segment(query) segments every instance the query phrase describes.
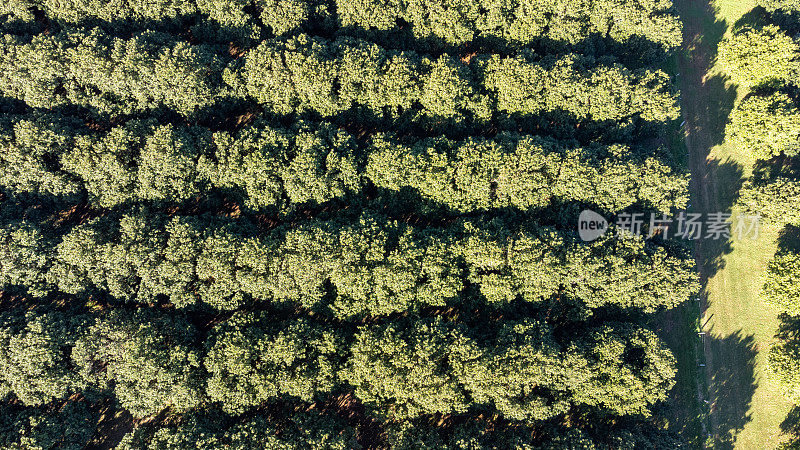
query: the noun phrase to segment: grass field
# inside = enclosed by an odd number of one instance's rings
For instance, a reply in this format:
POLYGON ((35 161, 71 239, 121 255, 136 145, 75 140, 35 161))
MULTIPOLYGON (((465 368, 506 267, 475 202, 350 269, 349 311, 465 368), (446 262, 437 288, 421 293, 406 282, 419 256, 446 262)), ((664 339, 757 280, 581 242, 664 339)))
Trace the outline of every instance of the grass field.
MULTIPOLYGON (((778 228, 763 222, 759 239, 729 242, 699 241, 695 250, 703 284, 702 302, 672 312, 670 328, 679 334, 666 339, 678 354, 679 366, 678 383, 672 397, 671 426, 693 440, 697 447, 749 449, 773 449, 782 439, 780 426, 791 406, 764 373, 765 354, 778 327, 777 311, 760 301, 759 294, 766 266, 775 251, 778 228), (693 315, 700 315, 698 325, 706 334, 701 345, 693 315)), ((684 50, 677 60, 690 168, 692 172, 691 192, 693 209, 697 212, 738 212, 732 208, 742 182, 750 173, 753 162, 743 149, 735 148, 724 140, 724 129, 728 116, 736 101, 746 94, 728 82, 728 77, 714 64, 718 42, 756 2, 749 0, 719 0, 715 3, 692 0, 676 0, 676 5, 685 23, 684 50)))

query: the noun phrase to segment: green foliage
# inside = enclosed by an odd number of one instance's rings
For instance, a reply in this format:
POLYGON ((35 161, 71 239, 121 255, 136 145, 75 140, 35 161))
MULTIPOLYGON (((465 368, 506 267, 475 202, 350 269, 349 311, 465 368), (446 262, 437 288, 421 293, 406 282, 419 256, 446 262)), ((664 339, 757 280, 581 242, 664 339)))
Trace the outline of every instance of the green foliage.
POLYGON ((377 408, 379 412, 394 419, 412 418, 422 414, 465 412, 469 406, 467 394, 456 378, 453 367, 462 355, 471 353, 470 343, 459 329, 440 320, 409 323, 392 323, 385 326, 367 328, 358 333, 351 348, 352 356, 342 375, 355 389, 355 395, 367 404, 377 408))
POLYGON ((522 46, 541 41, 553 40, 575 43, 593 34, 606 35, 620 43, 635 37, 642 37, 670 49, 681 44, 681 24, 671 9, 671 2, 667 0, 621 1, 581 1, 565 3, 534 0, 507 2, 492 0, 444 0, 424 1, 336 0, 337 9, 342 26, 388 31, 400 28, 399 21, 406 22, 414 37, 455 46, 482 38, 491 41, 504 40, 511 46, 522 46))
POLYGON ((748 97, 739 103, 732 112, 729 124, 726 129, 726 135, 729 140, 751 154, 758 159, 769 159, 778 155, 795 156, 800 152, 800 110, 795 103, 786 93, 776 92, 766 96, 755 95, 748 97))
POLYGON ((25 290, 30 295, 38 297, 43 296, 50 292, 52 286, 48 277, 48 271, 53 260, 52 236, 47 232, 46 227, 42 227, 34 221, 9 218, 0 213, 0 220, 2 224, 0 228, 0 286, 5 290, 25 290))
POLYGON ((800 315, 800 273, 797 272, 800 267, 800 255, 792 251, 780 251, 769 263, 767 267, 767 274, 763 290, 764 299, 777 307, 784 313, 794 316, 800 315))
POLYGON ((261 121, 253 125, 246 127, 234 135, 223 132, 214 134, 215 151, 213 158, 202 158, 199 170, 215 187, 232 188, 242 193, 242 198, 245 204, 255 209, 277 205, 282 207, 309 202, 322 203, 361 189, 363 176, 357 164, 357 144, 352 136, 326 123, 315 124, 302 122, 291 128, 275 127, 261 121))
POLYGON ((790 399, 795 402, 800 400, 800 343, 795 339, 777 342, 770 350, 767 357, 767 361, 769 374, 777 380, 781 387, 784 394, 790 399))
POLYGON ((763 221, 778 225, 790 223, 795 224, 800 223, 800 217, 797 213, 800 208, 800 182, 794 176, 778 176, 773 178, 765 177, 755 177, 745 182, 740 190, 737 202, 746 211, 751 214, 760 216, 763 221))
POLYGON ((112 311, 93 325, 88 332, 80 337, 73 352, 73 358, 87 381, 113 386, 113 391, 120 404, 136 418, 155 414, 166 408, 178 412, 199 406, 204 400, 202 388, 201 356, 193 347, 196 332, 186 320, 177 314, 165 314, 147 310, 129 311, 120 309, 112 311))
POLYGON ((751 87, 774 81, 788 81, 794 79, 797 75, 797 57, 800 47, 794 39, 781 31, 777 26, 769 25, 757 29, 744 28, 720 43, 717 58, 724 70, 731 75, 732 81, 745 87, 751 87))
POLYGON ((63 127, 53 123, 50 116, 35 117, 5 120, 0 125, 0 168, 0 186, 5 191, 12 194, 32 194, 42 196, 62 196, 68 199, 74 199, 80 191, 80 186, 73 177, 58 169, 54 170, 54 166, 58 167, 56 155, 62 154, 70 149, 72 142, 68 133, 63 127))
POLYGON ((411 187, 422 196, 460 212, 468 212, 493 208, 515 207, 523 210, 543 208, 555 203, 574 201, 597 205, 607 211, 619 211, 638 202, 665 212, 685 206, 687 199, 686 178, 654 158, 638 158, 625 146, 573 148, 552 139, 503 133, 492 139, 472 138, 458 142, 442 138, 422 139, 405 146, 392 136, 378 135, 372 142, 366 170, 367 178, 378 187, 399 191, 411 187))
POLYGON ((485 62, 483 84, 496 100, 496 109, 503 112, 528 116, 549 112, 555 112, 575 118, 603 122, 607 121, 624 122, 636 116, 647 121, 665 121, 677 119, 680 115, 676 96, 668 75, 660 70, 643 69, 632 71, 619 64, 610 65, 598 64, 594 59, 575 55, 557 57, 549 56, 536 60, 529 56, 503 57, 494 55, 485 62))
POLYGON ((646 157, 622 145, 576 147, 571 143, 547 138, 505 133, 491 139, 471 138, 461 141, 436 138, 403 141, 390 134, 380 134, 369 141, 363 151, 354 137, 328 123, 301 122, 289 128, 270 125, 261 120, 234 133, 209 131, 206 127, 159 125, 154 121, 131 120, 102 134, 44 124, 35 127, 24 115, 13 119, 14 129, 21 130, 7 140, 9 151, 0 166, 8 168, 7 178, 0 178, 0 186, 17 194, 77 195, 85 189, 91 202, 107 208, 138 201, 184 201, 207 192, 209 188, 231 189, 245 205, 255 210, 271 208, 286 212, 301 204, 319 204, 361 191, 367 180, 379 187, 397 191, 410 187, 426 198, 459 212, 511 207, 527 210, 547 207, 554 203, 578 201, 616 212, 638 203, 666 212, 686 205, 686 177, 653 157, 646 157), (44 138, 59 145, 45 145, 44 138))
MULTIPOLYGON (((114 297, 125 300, 152 301, 155 295, 161 293, 158 287, 168 287, 164 281, 178 281, 164 277, 175 273, 167 271, 162 275, 157 269, 158 258, 168 244, 165 230, 159 228, 164 223, 156 223, 140 211, 140 214, 123 216, 116 224, 109 220, 94 220, 71 230, 57 246, 57 262, 51 271, 61 291, 74 294, 92 290, 92 286, 107 292, 114 297), (159 255, 153 252, 160 248, 159 255), (140 290, 140 283, 145 285, 140 290)), ((174 286, 178 292, 175 302, 182 306, 189 300, 185 299, 187 284, 174 286)), ((178 227, 174 232, 179 236, 190 231, 178 227)), ((181 254, 174 254, 169 258, 180 260, 181 254)))
POLYGON ((576 405, 587 405, 615 415, 649 415, 651 406, 664 399, 674 383, 675 358, 653 332, 627 324, 610 324, 580 333, 567 345, 562 347, 555 340, 547 326, 531 322, 505 323, 495 339, 483 345, 467 336, 459 325, 437 320, 404 321, 362 328, 351 348, 352 356, 343 376, 355 389, 355 394, 379 414, 394 419, 407 419, 434 413, 463 413, 469 408, 470 402, 490 404, 507 419, 542 421, 564 413, 576 405))
POLYGON ((268 450, 338 450, 361 449, 360 445, 356 442, 354 430, 337 417, 313 412, 295 412, 268 421, 265 417, 258 417, 227 426, 218 418, 191 416, 177 426, 155 429, 151 426, 140 427, 127 434, 116 448, 122 450, 129 450, 145 448, 154 448, 168 450, 182 450, 188 448, 210 450, 222 448, 240 450, 261 449, 268 450))
POLYGON ((542 421, 566 412, 570 406, 566 380, 570 374, 561 362, 563 356, 560 347, 556 342, 549 327, 539 322, 505 323, 498 332, 498 336, 489 348, 482 352, 473 350, 473 354, 464 355, 454 363, 458 378, 469 392, 472 399, 478 403, 491 404, 507 419, 526 421, 542 421))
POLYGON ((205 367, 211 376, 207 386, 208 397, 213 401, 219 401, 224 410, 238 413, 284 394, 310 402, 320 393, 329 392, 336 383, 335 372, 343 352, 341 339, 331 328, 317 326, 302 319, 279 323, 270 323, 251 314, 238 314, 213 330, 207 343, 208 353, 205 359, 205 367))
POLYGON ((671 307, 689 298, 700 287, 692 263, 680 255, 670 255, 664 248, 645 243, 642 239, 611 234, 587 244, 548 228, 507 228, 507 224, 496 222, 486 226, 466 221, 464 233, 467 237, 461 243, 460 251, 469 269, 468 279, 479 287, 481 294, 490 302, 507 302, 519 297, 529 302, 540 303, 560 293, 554 301, 564 298, 589 308, 612 306, 653 311, 662 306, 671 307))
POLYGON ((201 192, 201 180, 197 172, 197 159, 212 146, 210 133, 204 128, 164 126, 157 126, 153 122, 131 121, 113 129, 99 139, 93 136, 80 136, 72 150, 62 156, 62 164, 66 170, 83 180, 90 200, 104 207, 109 207, 130 201, 143 200, 183 201, 201 192))
POLYGON ((518 450, 555 450, 574 449, 589 450, 614 448, 619 449, 683 448, 683 442, 675 436, 658 428, 653 424, 639 420, 614 420, 613 424, 597 417, 590 417, 586 423, 556 424, 549 422, 526 423, 520 422, 495 422, 470 418, 466 421, 457 418, 445 426, 433 426, 428 420, 406 421, 387 424, 387 440, 391 449, 404 450, 428 449, 435 450, 513 449, 518 450))
POLYGON ((572 55, 559 58, 549 57, 537 61, 529 57, 492 57, 477 65, 465 65, 452 57, 443 56, 434 61, 411 52, 390 51, 361 40, 342 38, 332 41, 301 35, 287 40, 268 40, 248 53, 243 64, 237 63, 225 70, 224 79, 240 94, 246 94, 280 114, 313 111, 325 117, 335 116, 356 107, 365 107, 373 115, 391 117, 418 104, 420 117, 440 120, 466 117, 481 123, 491 118, 493 102, 497 110, 511 114, 535 115, 545 112, 556 112, 580 119, 624 121, 636 116, 648 121, 672 120, 678 117, 676 98, 667 75, 661 71, 645 70, 631 71, 619 65, 598 65, 594 59, 572 55), (480 86, 492 94, 487 98, 480 86))
POLYGON ((773 12, 780 9, 792 11, 800 11, 800 3, 796 0, 760 0, 759 5, 764 7, 769 11, 773 12))
POLYGON ((88 408, 85 402, 71 402, 58 406, 34 408, 20 408, 7 405, 0 405, 0 448, 4 450, 15 450, 19 449, 34 450, 46 450, 56 448, 67 450, 80 450, 86 448, 95 431, 96 417, 88 408))
POLYGON ((212 47, 205 45, 192 45, 163 33, 147 31, 128 39, 110 38, 96 28, 89 31, 66 30, 54 35, 40 34, 29 40, 6 34, 0 42, 1 54, 0 92, 7 96, 21 100, 35 108, 53 108, 70 104, 91 108, 101 113, 126 114, 149 111, 159 108, 167 108, 188 116, 196 115, 202 108, 212 105, 219 94, 221 60, 212 47))
POLYGON ((390 51, 365 41, 348 38, 340 38, 333 41, 301 35, 290 39, 265 41, 247 54, 241 67, 231 66, 225 71, 224 78, 236 91, 249 96, 280 114, 309 111, 314 111, 325 117, 333 116, 360 105, 377 115, 394 114, 412 107, 416 101, 421 103, 423 117, 457 117, 465 115, 485 120, 489 115, 487 99, 474 92, 473 84, 459 64, 445 56, 434 61, 411 52, 390 51))
POLYGON ((69 231, 58 244, 52 261, 42 261, 45 266, 53 265, 48 274, 62 291, 75 294, 99 290, 121 299, 148 303, 165 294, 174 305, 184 307, 200 301, 219 309, 234 309, 249 299, 294 303, 315 309, 328 309, 341 318, 417 310, 424 305, 441 306, 465 292, 464 278, 472 283, 489 302, 501 304, 518 298, 539 304, 557 300, 557 293, 582 308, 613 306, 651 311, 683 301, 698 288, 692 262, 637 237, 611 236, 586 244, 552 228, 512 227, 504 222, 457 221, 445 228, 419 228, 389 220, 380 214, 366 213, 358 220, 311 221, 291 229, 279 228, 259 237, 245 221, 226 223, 215 219, 174 217, 170 221, 141 209, 135 214, 92 220, 69 231))
MULTIPOLYGON (((678 118, 677 95, 669 76, 655 65, 681 43, 681 29, 670 0, 579 0, 574 2, 531 0, 18 0, 0 5, 0 308, 0 448, 82 448, 119 423, 112 410, 129 411, 135 421, 118 448, 345 449, 367 447, 460 449, 677 448, 650 415, 674 384, 675 360, 656 335, 639 324, 647 314, 680 304, 699 288, 694 262, 678 245, 611 233, 590 243, 577 239, 572 214, 585 206, 608 214, 638 209, 668 213, 685 208, 688 196, 680 159, 661 146, 669 122, 678 118)), ((788 85, 770 97, 750 97, 733 116, 728 135, 768 155, 795 155, 794 107, 788 85)), ((722 45, 741 70, 775 66, 778 80, 794 84, 796 45, 787 32, 769 27, 741 32, 722 45), (762 47, 745 51, 741 46, 751 41, 762 47)), ((795 174, 787 172, 758 174, 745 189, 771 191, 794 202, 795 174)), ((771 289, 789 299, 793 259, 783 255, 771 265, 771 289)), ((791 379, 790 350, 780 369, 791 379)), ((752 76, 767 82, 766 70, 752 76)))
POLYGON ((11 393, 26 406, 38 406, 57 399, 63 399, 83 388, 83 384, 77 372, 73 367, 69 356, 78 334, 82 331, 80 325, 83 320, 78 316, 70 317, 60 313, 39 313, 30 311, 24 314, 6 313, 0 314, 0 398, 5 393, 11 393))
POLYGON ((212 133, 207 127, 160 125, 154 120, 130 120, 104 133, 93 133, 81 128, 70 128, 46 122, 46 118, 22 115, 11 118, 7 137, 0 133, 0 142, 7 151, 0 158, 0 187, 12 194, 48 196, 63 196, 70 200, 78 199, 85 190, 91 203, 108 208, 128 203, 147 201, 180 202, 199 196, 211 188, 232 189, 246 205, 256 210, 272 208, 287 212, 294 204, 323 203, 361 189, 363 174, 357 159, 358 147, 352 136, 326 123, 300 123, 290 128, 269 125, 262 120, 233 134, 225 132, 212 133))
POLYGON ((45 12, 48 16, 57 20, 72 23, 83 23, 95 18, 105 21, 122 20, 138 21, 151 20, 161 20, 174 19, 180 16, 194 13, 196 9, 194 0, 151 0, 147 2, 141 2, 126 0, 107 1, 103 0, 71 0, 67 2, 56 0, 29 0, 45 12))
POLYGON ((581 339, 569 348, 565 356, 566 364, 571 369, 566 372, 573 390, 574 401, 588 405, 600 407, 618 415, 641 415, 648 416, 652 405, 665 399, 675 382, 676 362, 674 356, 652 331, 626 324, 613 327, 611 323, 590 332, 586 338, 581 339))

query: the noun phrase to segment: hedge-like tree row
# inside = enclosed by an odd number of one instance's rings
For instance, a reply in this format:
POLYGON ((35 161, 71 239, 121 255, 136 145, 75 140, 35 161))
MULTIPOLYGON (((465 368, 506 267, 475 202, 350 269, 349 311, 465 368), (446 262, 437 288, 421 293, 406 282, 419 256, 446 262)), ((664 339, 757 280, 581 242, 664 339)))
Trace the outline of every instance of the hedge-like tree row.
POLYGON ((246 54, 240 67, 234 66, 225 73, 224 78, 237 92, 247 95, 279 114, 313 111, 324 117, 334 116, 361 106, 372 115, 396 115, 419 107, 418 114, 430 120, 458 119, 463 115, 480 123, 492 119, 493 112, 529 116, 557 112, 577 120, 624 121, 636 116, 646 121, 664 121, 676 119, 679 114, 670 78, 660 70, 640 69, 632 71, 620 65, 599 63, 592 58, 575 55, 538 58, 533 55, 510 57, 478 56, 466 64, 455 57, 444 55, 434 60, 414 53, 388 50, 362 40, 343 38, 331 40, 300 35, 289 39, 266 40, 246 54))
POLYGON ((564 413, 577 404, 613 415, 649 415, 652 404, 665 398, 673 383, 675 359, 653 332, 630 324, 610 323, 577 331, 564 343, 557 341, 550 326, 537 321, 499 322, 493 336, 473 337, 465 325, 438 319, 401 319, 395 322, 363 326, 349 336, 341 330, 295 318, 281 323, 256 314, 239 313, 203 335, 183 316, 174 312, 119 309, 95 318, 52 312, 3 313, 0 325, 0 382, 2 398, 12 393, 26 406, 39 406, 64 399, 91 386, 98 391, 109 391, 135 417, 151 416, 167 408, 179 413, 212 403, 231 413, 243 413, 266 402, 287 398, 311 402, 348 385, 377 418, 404 419, 439 413, 463 413, 476 406, 496 411, 508 419, 541 421, 564 413))
MULTIPOLYGON (((767 357, 767 376, 771 377, 788 399, 796 404, 800 399, 800 336, 797 331, 800 309, 798 259, 798 235, 796 225, 800 223, 800 157, 800 104, 798 94, 800 83, 800 43, 797 39, 797 2, 793 0, 768 0, 763 3, 768 12, 757 9, 749 13, 754 17, 753 24, 744 26, 720 44, 719 60, 731 75, 732 80, 751 92, 735 106, 725 136, 757 160, 751 177, 742 186, 737 204, 745 210, 761 217, 762 226, 783 226, 778 242, 778 250, 767 266, 766 280, 761 293, 764 303, 779 310, 781 323, 767 357)), ((781 445, 781 449, 796 449, 799 445, 796 413, 790 413, 780 427, 788 434, 794 434, 793 438, 781 445)))
POLYGON ((579 202, 596 205, 607 211, 619 211, 636 204, 667 212, 685 206, 688 197, 686 177, 654 157, 644 157, 624 145, 573 147, 552 139, 510 134, 498 134, 493 140, 475 138, 457 142, 441 138, 424 139, 408 143, 388 136, 378 136, 372 141, 366 169, 367 178, 376 186, 397 191, 410 188, 422 196, 461 212, 507 207, 529 210, 560 202, 579 202))
POLYGON ((126 39, 109 37, 96 28, 90 31, 67 30, 54 35, 40 34, 31 38, 8 35, 2 37, 0 93, 36 108, 62 108, 73 104, 106 114, 159 113, 173 111, 190 118, 233 96, 248 96, 278 115, 312 111, 325 118, 348 112, 352 119, 399 118, 432 127, 442 122, 479 124, 509 115, 524 119, 547 113, 576 122, 626 123, 636 118, 646 121, 662 122, 678 118, 676 96, 668 76, 659 70, 644 69, 630 70, 618 64, 599 63, 593 58, 574 55, 538 58, 531 56, 481 56, 468 65, 446 54, 434 60, 411 52, 390 51, 365 41, 349 38, 329 40, 302 35, 288 39, 267 40, 244 55, 243 62, 233 61, 222 71, 230 57, 207 44, 194 45, 168 34, 148 31, 126 39))
POLYGON ((355 137, 327 123, 300 123, 288 128, 257 121, 235 133, 213 132, 201 126, 158 125, 154 120, 133 120, 100 134, 59 116, 26 115, 8 118, 0 128, 0 189, 11 195, 27 194, 76 200, 86 193, 90 202, 105 208, 138 201, 178 202, 200 196, 212 189, 233 190, 244 205, 256 210, 327 201, 361 191, 366 182, 394 191, 410 188, 426 199, 459 212, 511 207, 527 210, 546 207, 555 202, 584 202, 614 213, 637 203, 666 212, 686 205, 686 178, 656 158, 640 156, 624 145, 576 147, 553 139, 502 133, 491 139, 477 138, 455 141, 444 138, 402 140, 390 134, 380 134, 361 144, 355 137))
MULTIPOLYGON (((768 222, 781 224, 800 223, 800 215, 796 212, 800 206, 800 184, 797 167, 797 156, 800 151, 800 102, 798 98, 800 67, 800 43, 784 29, 776 25, 769 23, 743 27, 720 44, 719 60, 731 75, 733 81, 750 90, 749 94, 737 104, 732 113, 726 129, 726 138, 759 161, 753 175, 741 188, 738 203, 748 212, 759 215, 768 222)), ((780 11, 774 11, 771 16, 762 17, 762 21, 776 20, 780 11)))
POLYGON ((290 228, 281 227, 262 235, 241 221, 226 222, 210 218, 168 217, 142 210, 132 214, 96 219, 57 235, 29 220, 10 220, 0 231, 0 286, 25 288, 32 295, 41 295, 56 289, 72 294, 106 292, 115 298, 150 303, 163 295, 179 308, 201 303, 220 309, 236 309, 249 299, 297 304, 310 308, 328 310, 340 318, 417 310, 425 305, 442 306, 466 293, 468 284, 474 284, 488 303, 504 304, 518 298, 534 303, 569 302, 584 308, 611 306, 649 311, 684 301, 697 286, 690 262, 655 245, 632 239, 612 237, 587 244, 552 228, 514 226, 510 223, 460 220, 444 228, 424 228, 394 222, 381 215, 366 213, 358 220, 313 221, 290 228))
POLYGON ((72 105, 86 107, 105 114, 126 114, 148 112, 163 108, 190 116, 211 105, 219 95, 222 83, 220 76, 224 63, 213 47, 205 44, 191 45, 186 41, 165 33, 147 31, 126 39, 109 37, 98 28, 89 31, 67 30, 53 35, 41 34, 30 37, 7 35, 0 37, 0 91, 3 95, 20 100, 35 108, 65 108, 72 105))
POLYGON ((583 0, 567 3, 538 0, 504 1, 498 0, 460 1, 446 0, 357 0, 336 0, 337 10, 342 26, 387 31, 408 27, 414 37, 456 45, 468 43, 481 39, 502 41, 511 46, 522 46, 544 39, 573 43, 593 35, 606 36, 623 43, 635 38, 642 38, 670 49, 681 44, 681 25, 672 8, 672 2, 668 0, 604 1, 583 0))
POLYGON ((669 0, 640 0, 625 2, 611 0, 597 1, 582 0, 568 5, 538 0, 507 2, 496 0, 465 1, 377 0, 293 0, 289 1, 267 0, 150 0, 146 2, 127 1, 75 0, 64 2, 56 0, 19 0, 0 10, 0 15, 7 14, 18 21, 33 22, 32 7, 41 10, 50 20, 71 24, 97 24, 101 21, 128 26, 150 22, 156 26, 176 25, 198 15, 202 18, 193 30, 201 36, 216 27, 221 37, 233 38, 246 43, 268 36, 260 28, 265 25, 274 36, 324 25, 326 29, 338 23, 343 33, 406 32, 431 49, 485 41, 500 49, 508 49, 548 41, 573 44, 594 36, 606 37, 625 45, 635 41, 648 41, 665 49, 672 49, 681 44, 681 25, 669 0))
POLYGON ((226 424, 218 417, 210 417, 210 414, 194 413, 183 419, 181 423, 171 426, 162 427, 147 425, 128 433, 116 448, 120 450, 136 450, 144 448, 155 448, 167 450, 181 450, 189 448, 207 450, 223 448, 240 449, 251 449, 255 448, 272 449, 352 450, 363 448, 356 440, 356 431, 343 419, 332 414, 327 414, 316 411, 287 411, 285 416, 278 418, 257 417, 245 419, 238 423, 226 424))
POLYGON ((240 44, 249 45, 261 38, 318 27, 323 22, 328 29, 333 26, 332 6, 325 0, 155 0, 140 1, 122 0, 71 0, 67 2, 56 0, 16 0, 0 7, 0 18, 5 15, 10 26, 31 25, 35 20, 34 11, 41 11, 43 16, 55 23, 67 26, 99 26, 122 34, 131 30, 154 29, 176 33, 183 32, 188 27, 194 35, 205 40, 227 42, 233 40, 240 44))

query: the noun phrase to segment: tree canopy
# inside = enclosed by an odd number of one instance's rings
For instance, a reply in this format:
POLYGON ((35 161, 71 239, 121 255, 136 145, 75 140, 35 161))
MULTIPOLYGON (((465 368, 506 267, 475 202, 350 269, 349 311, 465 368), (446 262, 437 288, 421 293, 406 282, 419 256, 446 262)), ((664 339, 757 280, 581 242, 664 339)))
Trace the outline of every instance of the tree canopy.
MULTIPOLYGON (((652 329, 652 314, 680 306, 700 289, 695 264, 685 245, 663 234, 630 235, 614 224, 598 240, 583 240, 575 225, 581 210, 592 210, 609 220, 626 213, 675 215, 688 207, 688 177, 682 152, 673 142, 681 113, 669 59, 682 40, 681 24, 670 0, 546 2, 539 0, 19 0, 0 4, 0 448, 311 449, 678 448, 682 443, 659 414, 675 381, 677 360, 652 329)), ((739 31, 722 44, 721 62, 744 71, 761 68, 747 83, 760 86, 733 114, 727 133, 762 159, 796 156, 795 34, 778 25, 739 31)), ((758 174, 745 188, 790 196, 796 179, 790 166, 758 174)), ((780 268, 793 264, 788 255, 771 266, 775 293, 787 282, 780 268)), ((789 305, 791 292, 780 292, 774 301, 789 305)))

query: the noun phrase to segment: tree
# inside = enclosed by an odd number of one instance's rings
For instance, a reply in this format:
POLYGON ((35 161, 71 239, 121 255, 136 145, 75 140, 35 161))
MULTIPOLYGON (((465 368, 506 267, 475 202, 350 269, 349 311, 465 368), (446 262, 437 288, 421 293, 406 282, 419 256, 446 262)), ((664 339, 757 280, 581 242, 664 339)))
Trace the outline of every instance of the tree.
POLYGON ((0 126, 0 165, 3 169, 0 173, 0 186, 5 192, 16 195, 23 194, 31 194, 41 196, 61 197, 67 200, 74 200, 80 196, 81 186, 74 177, 60 170, 56 155, 63 154, 71 148, 72 141, 68 124, 58 123, 53 116, 40 116, 7 117, 0 126))
POLYGON ((576 43, 594 34, 606 35, 619 42, 628 43, 637 36, 667 48, 677 47, 681 41, 681 26, 668 1, 642 1, 628 2, 608 1, 598 2, 580 1, 572 3, 568 9, 557 3, 535 0, 501 3, 490 0, 469 1, 447 0, 424 1, 420 0, 382 2, 375 0, 346 1, 336 0, 336 6, 342 26, 383 31, 407 31, 416 38, 423 40, 422 44, 437 48, 460 45, 485 39, 501 50, 520 47, 549 40, 576 43))
POLYGON ((748 213, 760 216, 761 220, 776 224, 800 224, 800 216, 796 213, 800 207, 800 183, 795 175, 788 174, 784 175, 780 174, 774 177, 757 175, 743 184, 737 202, 748 213))
POLYGON ((546 420, 566 412, 570 406, 569 395, 564 380, 570 376, 561 361, 564 356, 551 331, 545 324, 527 321, 518 323, 502 323, 496 337, 485 351, 466 355, 455 360, 457 377, 469 392, 474 402, 491 405, 507 419, 532 422, 546 420))
POLYGON ((0 315, 0 398, 5 393, 11 393, 26 406, 39 406, 55 400, 63 399, 82 390, 85 386, 72 364, 69 356, 77 338, 84 328, 86 318, 79 315, 67 315, 56 312, 29 311, 24 314, 10 312, 0 315))
POLYGON ((68 450, 79 450, 85 448, 92 438, 98 418, 88 407, 84 401, 70 401, 49 407, 23 408, 12 406, 6 404, 0 405, 0 448, 17 449, 43 450, 57 448, 68 450))
POLYGON ((794 39, 784 33, 776 25, 767 25, 760 28, 744 28, 720 43, 717 58, 721 65, 731 77, 734 82, 743 86, 749 88, 773 81, 784 82, 788 81, 796 76, 797 66, 796 58, 800 48, 794 39))
POLYGON ((444 138, 427 138, 404 143, 392 135, 378 135, 371 140, 366 171, 367 178, 377 186, 395 191, 412 188, 423 197, 459 212, 470 212, 495 208, 514 207, 524 210, 546 208, 554 203, 576 201, 597 205, 608 211, 618 211, 639 202, 666 212, 686 205, 686 177, 654 158, 639 158, 626 146, 595 146, 576 148, 573 144, 544 137, 502 133, 491 139, 477 138, 455 141, 444 138))
POLYGON ((187 448, 208 449, 227 448, 239 450, 254 449, 288 450, 292 449, 329 450, 361 449, 355 438, 355 431, 338 417, 313 411, 306 412, 286 411, 279 417, 266 418, 261 415, 251 419, 243 419, 231 425, 225 423, 225 419, 211 414, 192 414, 176 426, 157 428, 151 425, 140 427, 128 433, 117 447, 122 450, 129 450, 143 448, 156 448, 168 450, 178 450, 187 448))
POLYGON ((213 330, 206 344, 208 351, 204 364, 211 376, 208 381, 207 392, 210 399, 219 402, 225 411, 239 413, 282 395, 296 397, 308 402, 312 401, 321 394, 331 391, 337 382, 335 373, 343 353, 341 336, 329 327, 319 326, 302 319, 278 323, 270 323, 266 318, 251 314, 238 314, 213 330))
POLYGON ((767 274, 765 283, 763 287, 763 293, 765 300, 779 308, 784 313, 794 316, 800 315, 800 283, 798 283, 800 275, 797 271, 800 255, 792 251, 784 250, 777 253, 767 266, 767 274))
POLYGON ((677 119, 679 112, 673 87, 667 74, 659 70, 643 69, 632 71, 619 64, 599 64, 592 58, 575 55, 549 56, 537 60, 526 54, 513 57, 493 55, 483 62, 483 84, 496 100, 496 111, 528 117, 547 112, 556 112, 581 120, 591 120, 601 122, 623 122, 637 115, 643 120, 661 122, 677 119))
POLYGON ((726 129, 726 135, 730 141, 752 154, 755 158, 765 160, 779 155, 796 156, 800 150, 800 110, 792 99, 786 94, 782 92, 775 92, 767 96, 752 95, 741 101, 732 112, 729 124, 726 129))
POLYGON ((570 386, 574 402, 601 408, 617 415, 650 415, 650 406, 665 399, 675 382, 676 362, 671 352, 652 331, 627 324, 621 324, 615 327, 610 323, 590 331, 567 349, 565 359, 570 386))
POLYGON ((47 228, 39 225, 35 219, 20 219, 14 216, 13 208, 8 207, 8 216, 0 210, 0 267, 0 286, 5 290, 26 292, 32 296, 41 297, 50 292, 53 286, 49 277, 48 272, 53 261, 53 237, 47 228))
POLYGON ((800 359, 800 343, 795 339, 781 341, 773 345, 770 349, 767 358, 767 362, 770 375, 775 378, 781 387, 784 394, 788 398, 793 401, 800 399, 800 364, 797 363, 800 359))
POLYGON ((165 314, 147 310, 128 311, 124 310, 113 310, 106 317, 97 320, 87 333, 80 337, 73 352, 73 358, 87 381, 110 387, 121 405, 135 417, 154 415, 167 407, 178 412, 199 406, 204 400, 202 385, 201 354, 192 346, 196 339, 196 332, 183 316, 172 314, 165 314))
POLYGON ((355 395, 364 402, 376 409, 379 414, 394 419, 412 418, 424 414, 465 412, 469 406, 467 394, 456 378, 453 366, 460 353, 468 353, 470 343, 458 328, 440 319, 426 321, 391 323, 387 325, 362 329, 357 335, 351 349, 352 355, 342 375, 355 389, 355 395))
POLYGON ((67 30, 51 35, 38 35, 29 40, 9 35, 4 35, 0 46, 3 50, 0 66, 6 68, 0 77, 0 93, 23 101, 34 108, 54 108, 69 104, 90 108, 98 113, 115 114, 139 113, 164 107, 188 116, 196 115, 202 108, 212 105, 219 94, 222 61, 211 46, 204 45, 192 46, 167 34, 149 31, 136 35, 129 39, 110 38, 96 27, 90 31, 67 30))
POLYGON ((244 203, 254 209, 270 207, 288 208, 291 204, 312 203, 323 203, 361 189, 363 178, 357 159, 358 149, 355 139, 350 135, 326 123, 301 122, 290 129, 271 125, 264 121, 260 121, 244 128, 234 135, 225 132, 215 133, 213 137, 215 148, 214 156, 201 157, 199 170, 203 177, 219 188, 232 188, 239 192, 244 203))
POLYGON ((469 271, 468 280, 475 284, 489 303, 503 303, 519 298, 534 304, 547 305, 552 301, 564 308, 563 300, 584 310, 606 306, 646 311, 653 311, 663 306, 670 307, 687 299, 700 288, 692 263, 680 254, 671 254, 664 248, 645 242, 641 239, 612 234, 591 243, 579 243, 572 237, 551 228, 519 226, 512 227, 500 220, 485 223, 463 221, 463 239, 459 244, 458 252, 464 259, 469 271))

